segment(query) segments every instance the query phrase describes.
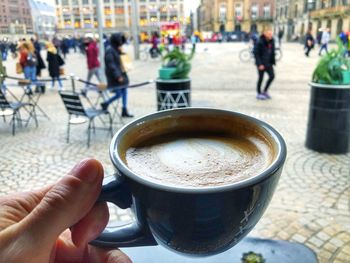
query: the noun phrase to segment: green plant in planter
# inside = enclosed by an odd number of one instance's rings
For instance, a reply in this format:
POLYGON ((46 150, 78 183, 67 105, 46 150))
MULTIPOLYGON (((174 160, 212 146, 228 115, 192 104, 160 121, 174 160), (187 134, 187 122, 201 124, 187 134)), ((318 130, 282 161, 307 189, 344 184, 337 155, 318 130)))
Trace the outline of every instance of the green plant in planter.
POLYGON ((261 254, 257 254, 251 251, 247 253, 244 253, 241 259, 241 262, 244 263, 265 263, 265 260, 261 254))
POLYGON ((346 79, 350 73, 350 59, 344 56, 346 50, 344 46, 339 38, 337 38, 337 48, 332 50, 327 54, 321 58, 316 68, 313 73, 312 80, 313 82, 323 84, 346 84, 345 82, 350 81, 346 79))
POLYGON ((187 54, 179 49, 180 48, 174 48, 174 49, 166 54, 167 55, 162 56, 162 67, 166 69, 172 69, 176 68, 170 73, 170 78, 173 79, 183 79, 188 78, 189 73, 191 70, 191 61, 194 56, 195 52, 195 48, 193 48, 190 54, 187 54))

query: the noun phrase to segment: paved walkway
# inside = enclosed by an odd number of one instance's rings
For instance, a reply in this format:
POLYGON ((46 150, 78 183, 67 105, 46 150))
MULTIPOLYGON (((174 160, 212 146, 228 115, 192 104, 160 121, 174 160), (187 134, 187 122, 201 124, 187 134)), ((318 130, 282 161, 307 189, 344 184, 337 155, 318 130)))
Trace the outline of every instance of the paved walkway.
MULTIPOLYGON (((278 188, 266 213, 250 235, 254 236, 294 241, 304 243, 315 251, 321 263, 331 262, 338 263, 350 262, 350 155, 331 155, 321 154, 308 150, 304 146, 308 111, 309 93, 308 82, 318 58, 315 51, 308 60, 302 55, 302 46, 295 44, 287 44, 283 45, 284 57, 276 69, 276 79, 271 88, 272 101, 256 101, 255 96, 256 70, 252 63, 241 63, 238 59, 238 51, 243 48, 244 44, 209 44, 198 46, 198 52, 193 62, 192 78, 193 92, 193 106, 207 106, 228 109, 244 113, 266 121, 279 130, 286 140, 288 148, 288 158, 278 188)), ((0 121, 0 195, 39 188, 60 178, 81 158, 92 157, 101 160, 108 175, 114 172, 108 156, 108 147, 110 139, 106 132, 98 131, 92 139, 92 146, 87 150, 86 143, 86 126, 73 127, 71 143, 65 144, 67 115, 56 91, 49 91, 41 99, 40 104, 50 116, 51 121, 39 117, 39 129, 32 124, 27 128, 19 128, 16 136, 12 137, 9 126, 0 121)), ((152 86, 129 90, 130 110, 138 117, 156 110, 155 90, 152 86)), ((132 83, 155 78, 160 63, 156 61, 142 62, 136 62, 130 76, 132 83)), ((82 77, 86 69, 84 57, 77 54, 71 54, 67 60, 66 72, 73 72, 82 77)), ((113 209, 112 219, 124 222, 130 220, 130 212, 118 209, 113 209)), ((14 70, 14 62, 8 62, 10 75, 14 70)), ((17 95, 20 89, 13 89, 17 95)))

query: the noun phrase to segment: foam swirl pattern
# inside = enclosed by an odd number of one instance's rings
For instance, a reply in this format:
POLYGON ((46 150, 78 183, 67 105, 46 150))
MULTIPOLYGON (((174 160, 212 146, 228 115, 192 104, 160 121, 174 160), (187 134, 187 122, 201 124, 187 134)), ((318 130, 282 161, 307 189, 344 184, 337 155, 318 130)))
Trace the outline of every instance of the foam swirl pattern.
POLYGON ((248 178, 257 174, 266 168, 270 163, 270 159, 268 148, 263 142, 255 138, 230 138, 214 136, 209 136, 199 137, 178 137, 168 138, 145 144, 128 149, 126 156, 126 161, 131 170, 140 176, 159 183, 170 185, 180 185, 183 187, 203 187, 224 185, 236 182, 248 178))

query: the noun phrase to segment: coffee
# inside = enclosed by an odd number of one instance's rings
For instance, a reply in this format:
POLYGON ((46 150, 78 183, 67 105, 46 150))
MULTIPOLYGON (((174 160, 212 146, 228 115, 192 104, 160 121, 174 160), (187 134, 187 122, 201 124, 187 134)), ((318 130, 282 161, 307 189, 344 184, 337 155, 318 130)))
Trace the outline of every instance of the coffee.
POLYGON ((260 173, 271 164, 271 148, 259 133, 248 132, 245 137, 243 133, 225 133, 205 132, 201 131, 197 132, 177 132, 164 134, 139 142, 126 150, 125 157, 125 161, 128 167, 136 174, 149 180, 163 184, 187 187, 205 187, 226 185, 249 178, 260 173))

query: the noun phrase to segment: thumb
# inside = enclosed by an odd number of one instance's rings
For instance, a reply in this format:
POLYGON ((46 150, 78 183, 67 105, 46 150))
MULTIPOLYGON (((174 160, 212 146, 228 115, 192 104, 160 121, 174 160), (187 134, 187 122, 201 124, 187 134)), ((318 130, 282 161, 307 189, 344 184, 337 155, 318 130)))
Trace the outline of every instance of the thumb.
POLYGON ((103 175, 103 170, 102 165, 96 160, 92 159, 88 159, 82 161, 73 168, 71 172, 62 179, 49 190, 38 205, 21 223, 30 236, 31 240, 36 239, 44 244, 52 244, 64 230, 75 224, 89 212, 96 201, 101 190, 103 175))

